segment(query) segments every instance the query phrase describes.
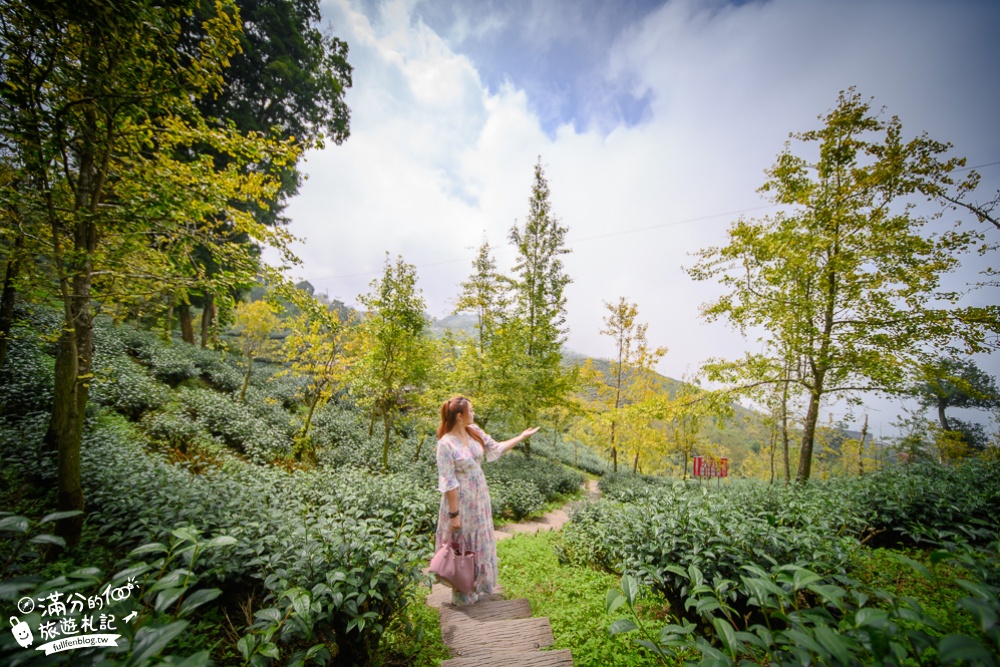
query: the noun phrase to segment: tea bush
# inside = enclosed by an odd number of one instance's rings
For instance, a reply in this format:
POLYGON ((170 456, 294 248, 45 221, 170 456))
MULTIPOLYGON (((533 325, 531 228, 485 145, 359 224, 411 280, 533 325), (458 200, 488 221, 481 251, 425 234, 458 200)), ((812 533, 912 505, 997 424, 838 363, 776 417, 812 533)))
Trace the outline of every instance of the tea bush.
MULTIPOLYGON (((899 664, 939 660, 948 663, 964 659, 987 665, 1000 647, 996 595, 1000 581, 1000 529, 986 518, 999 512, 995 463, 975 461, 960 466, 895 468, 867 477, 789 486, 734 482, 717 489, 693 484, 617 476, 604 480, 605 500, 582 507, 564 530, 560 553, 563 561, 590 565, 623 575, 621 591, 609 595, 609 610, 634 603, 640 589, 649 588, 668 600, 675 620, 654 633, 636 618, 618 620, 611 631, 640 633, 639 643, 671 664, 696 648, 702 665, 736 664, 746 660, 771 664, 899 664), (864 540, 938 548, 930 560, 964 568, 967 578, 958 582, 971 593, 959 603, 977 622, 972 636, 944 626, 912 600, 857 582, 851 576, 851 565, 864 540)), ((908 560, 922 576, 933 576, 926 566, 908 560)))
POLYGON ((42 410, 49 410, 52 403, 54 384, 54 359, 45 351, 45 343, 34 331, 22 326, 14 327, 8 346, 7 358, 0 374, 0 414, 23 415, 42 410))
POLYGON ((584 480, 583 475, 551 460, 535 456, 529 458, 517 450, 508 452, 498 460, 484 465, 483 469, 489 483, 500 482, 508 483, 515 480, 527 481, 534 485, 541 496, 547 500, 562 494, 573 492, 580 487, 584 480))
POLYGON ((891 545, 902 542, 916 545, 928 541, 933 542, 939 531, 957 531, 972 542, 982 544, 992 540, 1000 513, 1000 466, 997 461, 973 459, 960 465, 942 466, 931 463, 889 469, 866 477, 855 482, 858 503, 866 522, 875 534, 874 544, 891 545))
MULTIPOLYGON (((108 544, 120 550, 166 539, 178 525, 190 525, 205 534, 229 534, 236 542, 226 553, 209 553, 198 559, 197 576, 226 590, 244 590, 257 581, 268 593, 252 627, 240 650, 266 658, 291 654, 322 644, 330 651, 358 661, 368 660, 384 628, 412 599, 425 577, 420 573, 433 546, 426 532, 436 519, 439 494, 414 486, 402 475, 379 478, 348 470, 342 477, 326 471, 287 472, 223 457, 220 464, 195 474, 144 449, 134 427, 121 419, 105 417, 87 434, 83 449, 82 471, 89 505, 95 508, 88 520, 100 526, 108 544)), ((16 466, 32 466, 37 458, 43 427, 27 433, 20 452, 3 451, 4 460, 16 466)))
MULTIPOLYGON (((69 601, 70 594, 77 593, 87 597, 109 588, 128 587, 128 598, 113 603, 116 620, 117 647, 104 648, 80 648, 47 656, 35 650, 20 648, 9 633, 0 633, 0 662, 11 667, 62 664, 143 667, 156 664, 169 664, 176 657, 162 654, 180 652, 178 639, 188 629, 193 612, 220 596, 221 590, 199 587, 199 577, 190 570, 203 554, 231 546, 235 541, 226 535, 204 540, 194 529, 180 528, 173 531, 168 544, 152 543, 142 545, 130 554, 123 570, 107 579, 97 567, 78 568, 51 579, 32 576, 8 577, 12 558, 0 572, 0 600, 11 605, 24 595, 38 600, 55 594, 69 609, 52 630, 58 639, 61 630, 72 636, 75 632, 66 628, 81 628, 84 608, 76 609, 69 601), (155 555, 151 563, 143 562, 139 556, 155 555), (131 622, 125 619, 132 611, 137 614, 131 622)), ((47 515, 36 523, 25 517, 0 513, 0 533, 14 549, 17 561, 41 561, 41 553, 23 548, 35 544, 66 546, 62 538, 38 531, 40 527, 79 512, 64 512, 47 515)), ((185 667, 204 667, 211 664, 208 650, 201 650, 182 658, 185 667)), ((43 623, 44 612, 36 610, 19 616, 19 620, 38 629, 43 623)), ((43 640, 37 633, 33 638, 38 642, 43 640)))
POLYGON ((150 377, 147 371, 127 356, 109 355, 102 352, 96 352, 93 366, 94 378, 91 384, 91 397, 95 404, 111 408, 133 420, 138 420, 144 413, 161 408, 168 399, 170 390, 150 377))
POLYGON ((201 423, 207 432, 222 439, 227 445, 259 462, 271 461, 275 456, 290 455, 292 433, 287 417, 275 424, 275 419, 268 421, 255 414, 255 410, 247 404, 236 401, 234 397, 206 389, 181 387, 176 393, 180 408, 186 416, 201 423))
POLYGON ((601 457, 589 447, 583 444, 561 439, 554 444, 546 438, 539 438, 531 444, 533 454, 537 453, 544 457, 587 472, 596 475, 605 475, 609 469, 607 461, 601 457))
POLYGON ((506 518, 518 521, 541 510, 545 504, 546 500, 533 483, 520 479, 513 479, 507 482, 497 481, 488 483, 489 487, 493 518, 506 518))

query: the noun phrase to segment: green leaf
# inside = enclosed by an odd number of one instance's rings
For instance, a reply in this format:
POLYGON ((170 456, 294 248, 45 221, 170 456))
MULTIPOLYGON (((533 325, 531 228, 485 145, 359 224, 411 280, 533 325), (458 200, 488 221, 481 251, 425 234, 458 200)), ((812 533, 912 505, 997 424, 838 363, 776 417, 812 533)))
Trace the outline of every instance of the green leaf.
POLYGON ((883 629, 888 625, 888 616, 887 612, 881 609, 869 608, 862 608, 857 611, 855 615, 855 626, 859 628, 866 626, 870 626, 883 629))
POLYGON ((58 521, 63 519, 70 518, 84 514, 84 512, 80 510, 71 510, 67 511, 63 511, 51 513, 43 517, 39 522, 41 524, 58 521))
POLYGON ((269 658, 275 659, 279 658, 280 654, 279 650, 276 644, 272 643, 266 643, 259 649, 259 654, 269 658))
POLYGON ((793 577, 793 589, 797 591, 802 589, 822 579, 822 576, 804 568, 799 568, 795 570, 793 577))
POLYGON ((738 643, 735 635, 735 631, 731 624, 726 619, 720 618, 713 618, 713 625, 715 629, 729 653, 731 657, 735 660, 738 649, 738 643))
POLYGON ((629 575, 624 575, 621 580, 621 585, 622 591, 627 599, 630 606, 634 607, 636 603, 638 595, 638 583, 636 579, 629 575))
POLYGON ((26 533, 29 528, 29 520, 23 516, 10 516, 0 519, 0 531, 26 533))
POLYGON ((154 608, 157 613, 162 613, 169 607, 179 599, 184 592, 184 589, 179 587, 163 589, 156 597, 154 608))
POLYGON ((254 635, 243 635, 237 643, 237 647, 241 655, 245 661, 249 660, 250 656, 254 649, 257 640, 254 635))
POLYGON ((200 589, 196 591, 189 596, 185 598, 180 607, 179 612, 179 616, 185 616, 192 611, 200 606, 209 602, 217 598, 221 595, 222 591, 216 588, 210 589, 200 589))
POLYGON ((973 638, 964 635, 950 634, 941 639, 938 645, 939 660, 945 664, 963 661, 968 661, 974 664, 991 665, 996 663, 993 653, 973 638))
POLYGON ((262 620, 266 620, 276 624, 281 622, 282 614, 280 610, 272 607, 256 611, 254 617, 262 620))
POLYGON ((847 640, 842 636, 837 634, 827 626, 823 625, 817 625, 815 629, 815 636, 820 645, 824 647, 829 653, 835 657, 840 664, 845 665, 850 664, 850 654, 847 640))
POLYGON ((631 619, 618 619, 611 624, 609 628, 609 633, 615 635, 633 631, 638 629, 638 627, 631 619))
POLYGON ((0 583, 0 600, 15 600, 23 591, 33 589, 37 583, 32 580, 7 580, 0 583))
POLYGON ((238 544, 237 538, 225 535, 214 537, 202 546, 206 548, 216 548, 228 546, 232 546, 238 544))
POLYGON ((167 545, 157 542, 144 544, 134 549, 129 553, 129 557, 135 557, 149 553, 164 553, 168 551, 167 545))
POLYGON ((765 606, 767 601, 772 595, 782 599, 788 597, 786 591, 771 581, 767 579, 752 577, 742 577, 744 584, 759 602, 760 606, 765 606))
POLYGON ((613 589, 608 591, 606 602, 606 613, 611 614, 623 604, 625 603, 625 597, 617 590, 613 589))
POLYGON ((841 601, 846 594, 845 590, 837 586, 831 585, 812 584, 806 587, 807 589, 817 594, 825 603, 834 605, 842 608, 841 601))
POLYGON ((46 534, 41 534, 33 537, 29 540, 31 543, 42 544, 51 544, 59 547, 65 549, 66 545, 64 538, 58 536, 46 534))
POLYGON ((181 527, 170 531, 172 535, 182 541, 190 542, 196 544, 198 541, 197 535, 188 527, 181 527))
POLYGON ((133 644, 133 652, 126 664, 138 666, 161 652, 169 643, 186 629, 189 625, 187 621, 177 621, 164 626, 144 626, 137 631, 133 644))

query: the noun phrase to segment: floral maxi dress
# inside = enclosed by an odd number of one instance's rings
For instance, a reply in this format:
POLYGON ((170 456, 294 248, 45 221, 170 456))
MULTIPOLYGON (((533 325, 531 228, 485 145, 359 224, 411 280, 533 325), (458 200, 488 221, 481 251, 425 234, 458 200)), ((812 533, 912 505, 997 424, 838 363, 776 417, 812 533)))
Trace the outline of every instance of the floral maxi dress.
POLYGON ((448 433, 440 439, 437 446, 437 466, 439 478, 438 488, 442 495, 438 524, 435 539, 435 551, 450 540, 450 533, 447 497, 443 494, 453 489, 458 489, 458 506, 462 525, 461 538, 465 548, 474 552, 476 560, 476 575, 474 589, 471 594, 465 595, 453 590, 452 602, 459 605, 474 603, 477 599, 491 595, 498 580, 496 545, 491 504, 487 485, 480 463, 485 456, 486 461, 494 461, 501 456, 502 450, 492 437, 477 429, 485 444, 485 449, 470 435, 468 448, 456 437, 448 433))

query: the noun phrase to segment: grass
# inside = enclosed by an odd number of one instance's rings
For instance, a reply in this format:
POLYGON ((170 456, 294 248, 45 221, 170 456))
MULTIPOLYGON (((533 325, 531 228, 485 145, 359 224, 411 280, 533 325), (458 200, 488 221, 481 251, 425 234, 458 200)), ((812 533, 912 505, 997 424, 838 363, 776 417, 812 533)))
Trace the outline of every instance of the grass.
MULTIPOLYGON (((549 617, 555 639, 554 649, 571 649, 575 667, 642 667, 660 664, 651 654, 633 645, 627 637, 609 635, 608 628, 621 614, 608 615, 605 611, 606 594, 620 583, 615 576, 585 568, 565 566, 559 563, 553 547, 561 537, 558 533, 548 532, 534 535, 517 535, 498 543, 499 577, 507 599, 528 598, 534 617, 549 617)), ((665 613, 662 606, 646 607, 649 617, 662 617, 665 613)))
POLYGON ((438 611, 425 604, 425 596, 419 596, 387 630, 381 641, 378 659, 372 667, 439 667, 442 661, 452 657, 442 638, 438 611))
POLYGON ((901 598, 911 598, 917 601, 925 613, 941 625, 945 633, 975 634, 976 623, 968 612, 957 607, 958 601, 967 596, 968 592, 954 582, 958 579, 968 578, 964 570, 942 563, 932 564, 928 552, 916 550, 860 549, 852 560, 850 574, 864 585, 883 590, 901 598), (912 566, 899 560, 896 556, 902 556, 919 562, 930 570, 932 577, 928 578, 915 570, 912 566))

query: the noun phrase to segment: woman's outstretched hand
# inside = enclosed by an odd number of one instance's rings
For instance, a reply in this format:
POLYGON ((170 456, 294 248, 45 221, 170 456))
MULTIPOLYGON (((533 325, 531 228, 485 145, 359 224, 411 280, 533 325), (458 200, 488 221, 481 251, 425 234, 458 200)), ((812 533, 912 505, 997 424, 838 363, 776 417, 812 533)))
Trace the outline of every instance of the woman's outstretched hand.
POLYGON ((521 440, 526 439, 538 431, 540 427, 532 427, 524 430, 519 436, 521 440))

